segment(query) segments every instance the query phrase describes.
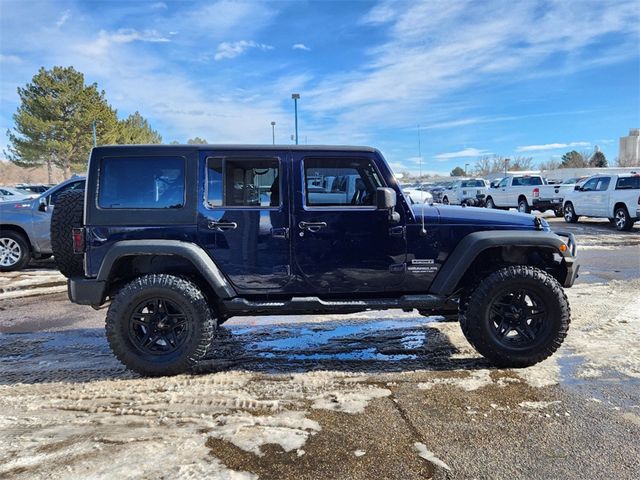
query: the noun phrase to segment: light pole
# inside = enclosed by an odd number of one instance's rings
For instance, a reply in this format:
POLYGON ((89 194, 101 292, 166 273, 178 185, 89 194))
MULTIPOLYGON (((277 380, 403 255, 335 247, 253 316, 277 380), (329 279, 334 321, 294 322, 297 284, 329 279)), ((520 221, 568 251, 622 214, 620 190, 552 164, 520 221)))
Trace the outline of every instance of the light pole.
POLYGON ((507 158, 505 158, 504 161, 504 173, 505 177, 507 176, 508 168, 509 159, 507 158))
POLYGON ((469 165, 468 163, 466 164, 465 165, 465 175, 467 175, 467 169, 469 165))
POLYGON ((298 119, 297 102, 299 98, 300 100, 300 94, 296 93, 292 93, 292 98, 294 101, 295 123, 295 143, 297 146, 298 142, 298 119))
POLYGON ((275 127, 276 123, 275 121, 271 121, 272 131, 272 144, 275 145, 275 127))
POLYGON ((92 123, 93 144, 94 147, 98 146, 97 145, 96 127, 96 123, 95 119, 92 123))

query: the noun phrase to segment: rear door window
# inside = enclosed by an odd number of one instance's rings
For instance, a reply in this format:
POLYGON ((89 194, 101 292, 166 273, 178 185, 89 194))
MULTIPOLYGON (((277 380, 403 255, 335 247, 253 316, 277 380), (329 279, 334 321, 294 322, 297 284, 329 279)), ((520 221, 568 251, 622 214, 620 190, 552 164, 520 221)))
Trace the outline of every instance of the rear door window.
POLYGON ((280 206, 280 167, 278 158, 209 157, 207 161, 207 180, 206 199, 208 207, 246 207, 269 208, 280 206))
POLYGON ((616 190, 631 189, 640 189, 640 176, 636 176, 632 177, 624 177, 618 178, 616 186, 616 190))
POLYGON ((185 161, 184 157, 164 156, 145 157, 107 157, 102 159, 101 165, 98 198, 99 207, 105 209, 178 209, 183 207, 185 203, 185 161))

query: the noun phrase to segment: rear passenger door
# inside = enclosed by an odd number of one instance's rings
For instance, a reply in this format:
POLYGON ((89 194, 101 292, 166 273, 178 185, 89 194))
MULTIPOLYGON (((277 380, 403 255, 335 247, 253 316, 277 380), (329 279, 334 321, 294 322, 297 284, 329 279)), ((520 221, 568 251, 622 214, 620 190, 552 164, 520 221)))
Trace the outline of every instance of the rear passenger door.
MULTIPOLYGON (((342 294, 352 295, 356 293, 393 291, 404 280, 407 244, 405 211, 395 208, 401 216, 399 223, 390 223, 388 211, 377 209, 375 199, 377 187, 387 187, 376 165, 374 154, 362 152, 313 152, 293 151, 294 188, 293 203, 295 209, 292 224, 293 248, 296 268, 303 280, 306 291, 312 294, 342 294)), ((402 200, 398 197, 398 206, 402 200)))
POLYGON ((234 151, 201 152, 201 170, 203 204, 199 208, 198 231, 201 244, 238 291, 245 293, 260 292, 271 289, 282 289, 291 279, 288 171, 286 164, 289 154, 285 151, 248 152, 234 151))

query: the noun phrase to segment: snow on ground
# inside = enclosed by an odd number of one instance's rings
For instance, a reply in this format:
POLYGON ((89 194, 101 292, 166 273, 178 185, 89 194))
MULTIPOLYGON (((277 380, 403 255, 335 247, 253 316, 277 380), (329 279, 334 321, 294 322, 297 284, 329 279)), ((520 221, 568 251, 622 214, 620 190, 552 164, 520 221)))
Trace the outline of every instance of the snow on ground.
MULTIPOLYGON (((323 434, 323 424, 313 415, 320 410, 360 416, 375 401, 385 401, 399 385, 427 394, 436 389, 452 389, 473 394, 487 388, 521 387, 543 389, 565 381, 575 372, 582 378, 615 373, 635 378, 640 377, 638 280, 600 284, 580 284, 568 291, 574 319, 564 347, 548 360, 526 370, 493 370, 466 342, 457 323, 443 323, 411 313, 375 312, 354 315, 271 319, 265 324, 232 321, 219 334, 201 375, 143 379, 126 371, 111 355, 101 329, 83 329, 25 334, 0 334, 0 476, 31 479, 72 477, 113 478, 152 477, 254 479, 253 473, 228 469, 206 440, 222 440, 256 457, 263 456, 268 445, 308 458, 305 446, 311 437, 323 434)), ((517 405, 525 412, 550 416, 567 415, 554 400, 527 399, 517 405)), ((414 447, 421 457, 445 470, 449 467, 418 441, 414 447)))

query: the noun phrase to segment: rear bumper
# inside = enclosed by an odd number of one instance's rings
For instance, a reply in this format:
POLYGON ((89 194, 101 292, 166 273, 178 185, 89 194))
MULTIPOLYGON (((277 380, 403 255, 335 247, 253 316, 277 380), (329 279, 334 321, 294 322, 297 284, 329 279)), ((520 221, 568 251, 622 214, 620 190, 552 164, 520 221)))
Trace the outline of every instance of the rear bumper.
POLYGON ((68 279, 68 296, 71 302, 82 305, 100 306, 104 303, 106 291, 106 282, 93 279, 89 279, 81 277, 76 277, 68 279))
POLYGON ((541 211, 550 210, 555 210, 561 208, 563 203, 563 198, 559 197, 555 199, 533 199, 532 207, 537 210, 541 211))

